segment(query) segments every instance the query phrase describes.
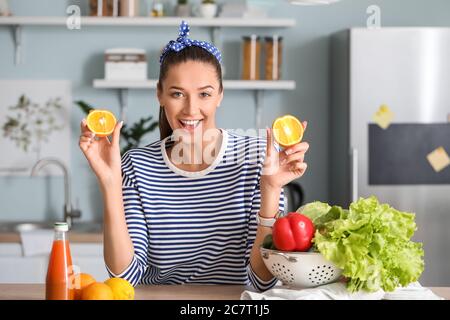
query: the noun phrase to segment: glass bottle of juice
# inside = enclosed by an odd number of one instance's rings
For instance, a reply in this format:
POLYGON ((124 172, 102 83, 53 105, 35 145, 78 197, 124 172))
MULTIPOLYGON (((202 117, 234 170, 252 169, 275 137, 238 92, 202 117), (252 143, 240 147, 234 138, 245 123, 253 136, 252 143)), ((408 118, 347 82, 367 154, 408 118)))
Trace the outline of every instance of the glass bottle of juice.
POLYGON ((74 300, 74 291, 71 282, 71 278, 73 270, 71 255, 70 251, 69 242, 67 238, 68 224, 63 222, 58 222, 54 224, 54 239, 49 261, 46 279, 46 300, 74 300))

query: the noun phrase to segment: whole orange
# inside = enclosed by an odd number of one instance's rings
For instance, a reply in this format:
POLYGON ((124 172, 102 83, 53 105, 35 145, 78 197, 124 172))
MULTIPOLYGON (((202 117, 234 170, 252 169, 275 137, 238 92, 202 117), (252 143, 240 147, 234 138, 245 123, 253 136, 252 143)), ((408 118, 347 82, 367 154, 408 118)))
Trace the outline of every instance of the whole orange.
POLYGON ((124 279, 120 278, 111 278, 103 282, 107 285, 112 289, 114 295, 114 299, 117 300, 134 300, 135 292, 134 288, 131 284, 131 283, 124 279))
POLYGON ((114 300, 114 295, 112 289, 107 285, 103 283, 99 282, 96 282, 91 284, 82 290, 82 297, 81 295, 82 300, 114 300))
POLYGON ((74 296, 75 300, 80 300, 83 289, 90 285, 91 284, 96 282, 95 278, 90 275, 90 274, 85 273, 82 273, 75 275, 75 283, 74 296))

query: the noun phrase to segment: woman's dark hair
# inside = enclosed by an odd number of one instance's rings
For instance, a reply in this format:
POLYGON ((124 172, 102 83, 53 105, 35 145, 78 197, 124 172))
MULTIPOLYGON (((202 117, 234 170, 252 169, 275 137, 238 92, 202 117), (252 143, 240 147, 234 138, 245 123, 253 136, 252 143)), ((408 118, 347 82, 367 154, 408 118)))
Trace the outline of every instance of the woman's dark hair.
MULTIPOLYGON (((216 57, 203 48, 195 46, 190 46, 178 52, 172 51, 167 52, 160 66, 159 80, 157 89, 162 93, 162 83, 167 76, 170 67, 189 61, 197 61, 210 64, 216 69, 217 75, 219 82, 219 92, 222 92, 223 88, 222 81, 222 72, 220 64, 216 57)), ((160 140, 172 135, 172 130, 165 114, 164 108, 160 108, 159 116, 159 120, 160 140)))

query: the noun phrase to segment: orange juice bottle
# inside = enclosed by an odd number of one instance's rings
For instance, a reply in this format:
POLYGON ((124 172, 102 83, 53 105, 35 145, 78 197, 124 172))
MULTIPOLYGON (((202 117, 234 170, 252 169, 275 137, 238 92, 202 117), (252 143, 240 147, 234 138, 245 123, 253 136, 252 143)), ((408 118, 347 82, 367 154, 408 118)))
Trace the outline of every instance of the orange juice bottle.
POLYGON ((46 279, 46 300, 74 300, 74 293, 73 286, 71 285, 72 267, 73 269, 69 243, 67 238, 68 224, 63 222, 58 222, 54 224, 54 239, 49 261, 46 279))

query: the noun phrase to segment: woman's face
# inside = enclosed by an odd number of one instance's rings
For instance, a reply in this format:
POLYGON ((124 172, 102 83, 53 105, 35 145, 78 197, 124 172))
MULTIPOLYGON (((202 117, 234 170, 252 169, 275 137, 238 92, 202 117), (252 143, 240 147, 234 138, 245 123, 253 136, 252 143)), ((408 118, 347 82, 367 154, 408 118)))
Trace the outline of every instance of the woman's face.
POLYGON ((160 105, 164 107, 166 117, 171 127, 174 131, 180 129, 191 134, 200 130, 204 132, 209 129, 216 129, 215 118, 216 109, 220 104, 223 97, 223 91, 220 92, 216 69, 211 64, 195 61, 188 61, 171 67, 168 71, 166 79, 163 80, 162 87, 162 91, 158 90, 158 97, 160 105))

